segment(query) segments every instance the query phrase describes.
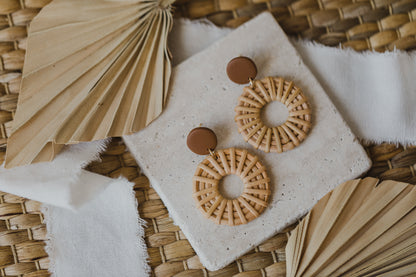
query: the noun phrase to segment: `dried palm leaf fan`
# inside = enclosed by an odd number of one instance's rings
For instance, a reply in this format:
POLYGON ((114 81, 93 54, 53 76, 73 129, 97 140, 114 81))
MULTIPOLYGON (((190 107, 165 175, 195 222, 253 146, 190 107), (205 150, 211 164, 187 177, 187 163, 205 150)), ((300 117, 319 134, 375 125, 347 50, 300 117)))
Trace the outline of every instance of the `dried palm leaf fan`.
POLYGON ((27 51, 20 94, 11 137, 9 138, 6 159, 6 168, 51 160, 64 145, 133 133, 145 127, 160 114, 165 103, 169 79, 171 71, 170 58, 167 47, 167 36, 172 24, 171 4, 173 0, 55 0, 44 8, 31 24, 27 45, 27 51))
POLYGON ((344 183, 321 199, 293 232, 290 237, 286 248, 287 266, 287 276, 388 276, 410 276, 416 273, 416 186, 392 181, 385 181, 377 185, 378 180, 373 178, 367 178, 362 180, 355 180, 344 183))

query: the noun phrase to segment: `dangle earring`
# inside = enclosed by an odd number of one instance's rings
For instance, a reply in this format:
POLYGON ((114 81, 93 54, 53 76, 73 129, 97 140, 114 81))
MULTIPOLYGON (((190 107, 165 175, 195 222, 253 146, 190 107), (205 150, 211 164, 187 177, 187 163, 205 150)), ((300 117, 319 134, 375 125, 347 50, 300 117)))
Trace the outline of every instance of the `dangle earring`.
POLYGON ((252 146, 265 152, 274 152, 281 153, 292 149, 296 147, 306 138, 311 126, 311 107, 301 89, 294 85, 293 81, 287 81, 280 77, 267 77, 260 80, 255 80, 257 73, 257 68, 254 62, 250 58, 241 56, 233 59, 228 63, 226 71, 231 81, 240 84, 245 84, 249 83, 249 86, 244 87, 242 95, 238 98, 238 105, 235 109, 236 114, 235 119, 238 126, 238 130, 242 135, 245 141, 252 145, 252 146), (285 123, 279 126, 270 127, 265 125, 260 117, 263 107, 273 101, 279 101, 287 107, 289 115, 285 123))
POLYGON ((231 148, 219 150, 215 150, 217 143, 217 138, 215 134, 211 129, 203 127, 199 127, 192 130, 187 137, 187 144, 190 150, 199 155, 208 155, 197 167, 193 179, 193 197, 199 210, 208 218, 218 224, 231 226, 245 224, 259 216, 267 206, 271 191, 270 188, 270 180, 267 175, 266 169, 258 159, 257 156, 251 154, 246 150, 231 148), (219 183, 222 178, 231 174, 238 175, 244 184, 244 189, 242 194, 236 198, 230 199, 222 195, 219 190, 219 183))

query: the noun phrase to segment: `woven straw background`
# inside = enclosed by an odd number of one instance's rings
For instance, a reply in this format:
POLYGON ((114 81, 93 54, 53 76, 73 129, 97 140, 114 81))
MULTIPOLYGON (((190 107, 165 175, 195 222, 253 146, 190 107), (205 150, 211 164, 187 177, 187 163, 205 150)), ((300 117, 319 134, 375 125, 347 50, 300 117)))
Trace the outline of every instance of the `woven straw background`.
MULTIPOLYGON (((314 1, 308 0, 294 1, 282 0, 259 3, 261 1, 229 0, 199 0, 197 1, 178 1, 176 11, 178 16, 183 15, 194 18, 205 16, 219 25, 236 26, 263 10, 272 10, 288 34, 313 39, 329 45, 341 43, 355 47, 358 51, 369 48, 379 50, 391 49, 394 45, 403 49, 416 48, 416 0, 392 1, 383 0, 365 1, 314 1)), ((101 163, 93 163, 88 167, 92 171, 112 177, 124 176, 135 183, 135 190, 141 216, 147 221, 146 236, 151 265, 155 276, 235 276, 242 277, 265 276, 285 276, 285 256, 284 249, 287 239, 287 233, 278 234, 225 268, 216 272, 210 272, 203 268, 189 243, 179 228, 173 224, 165 207, 157 194, 150 186, 147 178, 143 175, 121 139, 115 139, 103 155, 101 163)), ((46 232, 40 207, 40 203, 4 193, 0 193, 0 276, 18 276, 33 277, 48 276, 48 258, 44 249, 46 232)), ((50 0, 0 0, 0 160, 3 160, 10 128, 17 102, 24 58, 27 25, 31 20, 50 0)), ((381 178, 416 183, 416 147, 405 147, 389 144, 365 146, 375 165, 367 175, 381 178)))
POLYGON ((274 16, 287 34, 317 41, 326 45, 333 46, 341 44, 346 47, 351 47, 358 51, 369 49, 380 51, 396 49, 408 50, 416 47, 416 1, 412 0, 300 0, 296 1, 288 0, 178 0, 176 6, 176 15, 194 18, 206 17, 216 24, 221 26, 236 27, 262 11, 269 10, 274 16))

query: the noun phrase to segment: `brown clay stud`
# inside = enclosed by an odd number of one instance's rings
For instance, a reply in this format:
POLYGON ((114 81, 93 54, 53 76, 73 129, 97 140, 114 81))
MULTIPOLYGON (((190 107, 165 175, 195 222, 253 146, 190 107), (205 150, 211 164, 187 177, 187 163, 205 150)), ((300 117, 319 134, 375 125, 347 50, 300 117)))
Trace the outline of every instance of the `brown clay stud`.
POLYGON ((210 153, 210 150, 214 150, 216 147, 217 143, 217 139, 216 135, 211 129, 204 127, 198 127, 191 130, 192 131, 188 134, 187 141, 187 145, 190 150, 195 153, 201 155, 206 155, 210 153))
POLYGON ((242 56, 234 58, 228 63, 226 70, 228 76, 230 80, 238 84, 248 84, 250 79, 255 79, 255 78, 257 74, 257 69, 255 64, 250 58, 242 56))

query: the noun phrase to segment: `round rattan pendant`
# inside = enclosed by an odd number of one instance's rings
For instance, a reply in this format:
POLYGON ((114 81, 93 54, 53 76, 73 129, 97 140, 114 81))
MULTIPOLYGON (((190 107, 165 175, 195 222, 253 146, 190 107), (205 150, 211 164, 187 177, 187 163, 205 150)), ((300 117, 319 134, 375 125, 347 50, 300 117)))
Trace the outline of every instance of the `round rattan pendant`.
POLYGON ((303 93, 293 82, 284 80, 283 78, 273 77, 267 77, 260 80, 256 80, 252 81, 250 86, 244 87, 243 93, 239 98, 239 104, 235 109, 236 113, 235 120, 238 126, 238 130, 243 136, 245 141, 249 142, 252 146, 265 152, 275 152, 279 153, 293 149, 301 143, 306 137, 311 127, 311 107, 303 93), (279 126, 274 127, 266 126, 262 121, 260 117, 261 111, 263 107, 273 101, 278 101, 284 104, 289 111, 289 115, 285 123, 279 126))
POLYGON ((217 224, 227 225, 231 226, 245 224, 259 216, 267 206, 269 197, 271 192, 269 184, 270 180, 267 175, 265 167, 259 162, 257 157, 248 153, 247 150, 232 148, 223 150, 219 150, 205 158, 198 166, 193 179, 193 196, 197 206, 206 217, 212 220, 217 224), (221 195, 218 187, 220 181, 224 176, 234 174, 240 177, 244 185, 243 193, 238 197, 234 199, 228 199, 221 195))

